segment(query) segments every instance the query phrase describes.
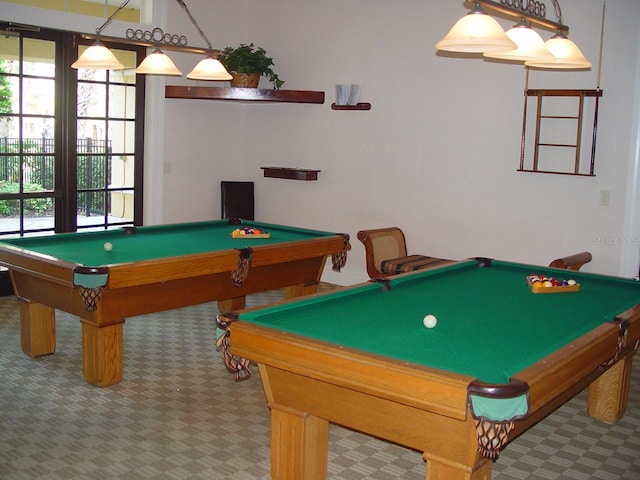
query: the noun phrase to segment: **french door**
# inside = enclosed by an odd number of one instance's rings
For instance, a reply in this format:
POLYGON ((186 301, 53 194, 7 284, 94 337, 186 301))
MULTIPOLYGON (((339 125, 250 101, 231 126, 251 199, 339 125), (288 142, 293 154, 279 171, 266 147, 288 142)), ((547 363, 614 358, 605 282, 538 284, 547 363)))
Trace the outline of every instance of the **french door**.
POLYGON ((85 229, 104 229, 120 225, 142 224, 142 182, 144 99, 144 79, 133 72, 138 57, 145 53, 140 47, 125 45, 109 45, 126 68, 120 71, 73 70, 70 65, 90 42, 73 33, 20 28, 0 37, 0 237, 77 231, 85 229))

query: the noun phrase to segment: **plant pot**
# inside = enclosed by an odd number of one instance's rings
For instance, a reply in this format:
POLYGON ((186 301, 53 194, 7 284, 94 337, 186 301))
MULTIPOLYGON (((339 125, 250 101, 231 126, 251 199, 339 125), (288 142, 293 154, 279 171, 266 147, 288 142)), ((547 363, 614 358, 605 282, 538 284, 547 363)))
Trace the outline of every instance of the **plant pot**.
POLYGON ((258 86, 261 75, 259 74, 233 73, 230 74, 234 77, 230 80, 231 87, 252 88, 257 88, 258 86))

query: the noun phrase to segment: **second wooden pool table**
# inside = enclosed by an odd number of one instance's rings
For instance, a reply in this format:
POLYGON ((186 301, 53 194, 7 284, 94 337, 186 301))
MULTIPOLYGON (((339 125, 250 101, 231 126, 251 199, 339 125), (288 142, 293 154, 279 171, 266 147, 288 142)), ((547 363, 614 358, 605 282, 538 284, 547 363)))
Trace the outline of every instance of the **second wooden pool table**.
POLYGON ((271 449, 272 479, 321 480, 327 476, 328 422, 342 425, 424 452, 427 480, 489 480, 492 462, 506 444, 589 385, 588 414, 609 423, 621 418, 626 408, 632 359, 640 341, 640 283, 633 280, 479 258, 428 271, 402 275, 329 293, 220 317, 218 322, 227 329, 231 354, 257 361, 272 418, 271 449), (526 279, 533 273, 578 281, 579 291, 548 294, 532 293, 526 279), (423 317, 431 313, 439 319, 435 329, 423 327, 423 317))
POLYGON ((348 235, 257 222, 231 223, 227 220, 214 221, 19 238, 0 242, 0 264, 9 267, 15 293, 20 301, 22 350, 32 357, 53 353, 55 349, 55 308, 79 316, 82 323, 83 378, 94 385, 107 386, 121 381, 123 370, 123 326, 124 318, 217 300, 220 311, 243 308, 246 294, 287 287, 287 298, 315 292, 328 256, 332 256, 336 270, 344 264, 348 247, 348 235), (253 226, 269 233, 271 238, 231 238, 231 232, 237 228, 253 226), (112 247, 108 252, 104 247, 108 242, 112 247))

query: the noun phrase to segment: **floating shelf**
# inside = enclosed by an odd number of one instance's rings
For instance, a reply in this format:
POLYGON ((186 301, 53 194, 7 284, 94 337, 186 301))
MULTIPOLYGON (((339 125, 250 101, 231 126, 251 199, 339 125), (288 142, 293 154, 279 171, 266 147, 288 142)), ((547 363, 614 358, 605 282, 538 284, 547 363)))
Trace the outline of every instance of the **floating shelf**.
POLYGON ((330 106, 334 110, 370 110, 371 108, 371 104, 369 103, 359 103, 355 105, 338 105, 334 103, 330 106))
POLYGON ((313 181, 317 180, 317 174, 322 170, 306 169, 283 167, 274 167, 271 166, 267 167, 261 167, 264 172, 264 177, 268 177, 285 179, 309 181, 313 181))
POLYGON ((298 103, 323 104, 325 95, 323 91, 292 90, 270 89, 242 88, 232 88, 192 86, 165 86, 165 98, 192 99, 218 100, 231 101, 287 103, 298 103))

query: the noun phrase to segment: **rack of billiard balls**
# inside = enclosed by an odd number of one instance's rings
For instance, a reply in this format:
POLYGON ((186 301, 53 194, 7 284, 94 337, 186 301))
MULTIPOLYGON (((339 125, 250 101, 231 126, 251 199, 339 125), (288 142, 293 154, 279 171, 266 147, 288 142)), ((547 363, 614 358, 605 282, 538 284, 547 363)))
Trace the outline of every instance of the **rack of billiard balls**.
POLYGON ((559 279, 542 274, 534 274, 527 276, 527 282, 532 293, 553 293, 576 292, 580 290, 580 285, 575 280, 571 279, 567 280, 563 279, 559 279))
POLYGON ((237 228, 231 232, 231 238, 270 238, 271 234, 265 231, 258 228, 250 227, 240 227, 242 228, 237 228))

